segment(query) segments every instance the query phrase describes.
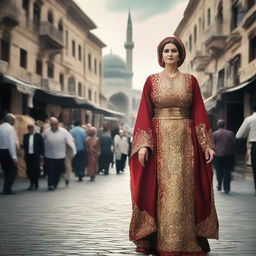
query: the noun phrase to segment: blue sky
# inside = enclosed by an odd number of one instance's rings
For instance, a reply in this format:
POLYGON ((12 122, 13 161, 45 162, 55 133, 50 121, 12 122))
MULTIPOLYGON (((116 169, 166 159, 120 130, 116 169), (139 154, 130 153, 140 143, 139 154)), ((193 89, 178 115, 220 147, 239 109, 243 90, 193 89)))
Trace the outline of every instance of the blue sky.
POLYGON ((133 40, 135 45, 133 52, 133 70, 134 74, 133 81, 133 88, 138 89, 142 89, 145 81, 148 75, 161 71, 161 67, 158 65, 157 58, 157 53, 156 49, 158 44, 164 37, 172 35, 183 16, 183 14, 188 3, 188 0, 74 0, 80 7, 94 22, 98 28, 92 31, 97 36, 107 45, 103 50, 103 55, 109 54, 111 50, 115 54, 121 57, 125 62, 125 54, 124 43, 126 39, 126 30, 128 14, 128 10, 130 7, 133 26, 133 40))

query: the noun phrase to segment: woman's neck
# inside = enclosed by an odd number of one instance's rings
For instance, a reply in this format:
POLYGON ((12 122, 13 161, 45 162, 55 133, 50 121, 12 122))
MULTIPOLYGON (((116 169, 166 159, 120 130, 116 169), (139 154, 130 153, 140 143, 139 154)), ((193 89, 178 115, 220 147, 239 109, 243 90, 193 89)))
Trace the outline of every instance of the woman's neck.
POLYGON ((176 65, 174 66, 165 66, 164 71, 167 75, 171 77, 175 77, 179 72, 179 70, 177 66, 176 65))

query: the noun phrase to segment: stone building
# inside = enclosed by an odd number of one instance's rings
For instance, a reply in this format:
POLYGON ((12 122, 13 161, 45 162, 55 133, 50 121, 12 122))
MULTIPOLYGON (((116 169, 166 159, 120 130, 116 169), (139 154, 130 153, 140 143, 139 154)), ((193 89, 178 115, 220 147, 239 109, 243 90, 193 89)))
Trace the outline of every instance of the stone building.
POLYGON ((93 122, 97 127, 101 125, 104 113, 117 114, 101 107, 107 104, 102 92, 102 48, 106 45, 90 31, 97 27, 92 20, 71 0, 0 0, 0 109, 18 114, 24 114, 29 115, 36 119, 44 119, 51 114, 60 118, 66 125, 75 119, 80 119, 82 123, 93 122))
MULTIPOLYGON (((190 0, 186 9, 182 20, 176 29, 174 34, 182 39, 186 46, 187 57, 183 65, 183 71, 194 74, 198 78, 202 93, 204 97, 207 110, 213 127, 216 128, 216 123, 217 119, 222 118, 226 120, 227 128, 236 133, 244 118, 251 114, 250 105, 256 101, 256 0, 229 0, 231 1, 217 0, 210 1, 204 0, 190 0)), ((242 156, 246 155, 246 142, 238 142, 237 150, 238 160, 242 156)))
POLYGON ((103 57, 103 91, 108 101, 108 108, 124 113, 126 118, 125 122, 130 128, 133 127, 136 117, 141 95, 141 91, 132 89, 132 83, 133 71, 132 67, 133 61, 133 51, 134 43, 132 37, 132 23, 130 11, 128 15, 127 30, 127 34, 126 41, 124 45, 126 50, 126 62, 123 61, 122 58, 112 53, 103 57))

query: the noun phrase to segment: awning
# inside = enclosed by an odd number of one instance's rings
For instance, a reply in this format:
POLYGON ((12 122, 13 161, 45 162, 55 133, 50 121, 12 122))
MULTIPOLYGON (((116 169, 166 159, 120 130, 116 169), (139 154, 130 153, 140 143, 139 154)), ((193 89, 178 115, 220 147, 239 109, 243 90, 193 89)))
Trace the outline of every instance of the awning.
POLYGON ((22 93, 28 95, 28 106, 29 108, 33 108, 33 97, 36 89, 38 89, 38 87, 34 85, 27 83, 12 76, 8 75, 3 75, 3 80, 8 83, 10 83, 16 85, 17 90, 22 93))
POLYGON ((94 108, 97 113, 97 111, 103 113, 107 116, 116 116, 123 117, 126 115, 123 113, 119 112, 105 108, 97 106, 94 107, 96 108, 94 108))
POLYGON ((228 93, 237 91, 242 89, 254 82, 256 81, 256 77, 253 78, 245 82, 240 84, 240 85, 233 86, 228 88, 223 88, 225 89, 221 90, 221 93, 228 93))
POLYGON ((217 101, 218 103, 216 95, 210 97, 204 101, 205 107, 207 111, 207 112, 211 112, 211 110, 213 110, 217 105, 217 101))

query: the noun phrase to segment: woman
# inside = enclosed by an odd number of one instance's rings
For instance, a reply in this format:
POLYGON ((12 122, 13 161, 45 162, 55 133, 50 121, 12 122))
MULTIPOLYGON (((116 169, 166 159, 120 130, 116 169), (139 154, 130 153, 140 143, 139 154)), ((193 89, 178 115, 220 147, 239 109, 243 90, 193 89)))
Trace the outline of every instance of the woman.
POLYGON ((91 181, 94 181, 96 174, 98 170, 98 158, 100 154, 100 142, 98 137, 97 136, 97 131, 95 127, 92 127, 88 129, 89 135, 89 139, 88 137, 86 145, 87 151, 87 174, 90 178, 91 181))
POLYGON ((207 238, 218 238, 218 222, 213 198, 211 161, 213 160, 214 154, 211 132, 200 90, 196 78, 189 74, 181 73, 177 68, 182 65, 185 58, 185 48, 181 40, 175 37, 167 37, 161 41, 158 47, 158 59, 160 66, 164 68, 162 72, 149 76, 145 83, 134 131, 130 164, 131 172, 131 185, 133 209, 130 227, 130 238, 137 246, 136 251, 147 254, 152 253, 167 256, 179 256, 186 255, 201 256, 210 250, 207 238))

